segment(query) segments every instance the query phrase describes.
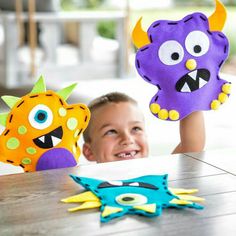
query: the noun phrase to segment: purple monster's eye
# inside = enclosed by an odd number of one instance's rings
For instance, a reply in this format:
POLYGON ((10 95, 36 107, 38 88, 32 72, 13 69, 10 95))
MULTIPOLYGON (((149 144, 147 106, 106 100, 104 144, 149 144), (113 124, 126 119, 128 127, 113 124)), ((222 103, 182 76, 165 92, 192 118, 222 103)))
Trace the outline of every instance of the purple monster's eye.
POLYGON ((208 51, 210 43, 208 36, 204 33, 200 31, 191 31, 187 36, 185 42, 185 46, 187 50, 192 56, 199 57, 203 55, 208 51))
POLYGON ((166 65, 175 65, 181 62, 184 56, 184 52, 183 48, 180 43, 176 42, 178 41, 171 40, 163 43, 160 47, 158 51, 158 54, 160 61, 166 65))

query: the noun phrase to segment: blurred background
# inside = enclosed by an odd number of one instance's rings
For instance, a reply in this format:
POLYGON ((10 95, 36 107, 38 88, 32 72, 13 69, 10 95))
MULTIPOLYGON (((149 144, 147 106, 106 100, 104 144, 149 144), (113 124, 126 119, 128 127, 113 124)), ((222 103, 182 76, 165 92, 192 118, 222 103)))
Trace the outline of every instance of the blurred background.
MULTIPOLYGON (((143 15, 143 27, 147 29, 152 22, 159 19, 167 19, 178 20, 188 14, 195 12, 201 12, 210 17, 215 6, 215 0, 167 0, 163 1, 159 0, 118 0, 120 1, 112 0, 61 0, 62 8, 67 11, 84 8, 113 10, 121 10, 126 11, 128 20, 127 29, 129 33, 127 36, 129 38, 133 27, 139 18, 143 15)), ((227 20, 223 31, 229 39, 230 43, 230 56, 222 71, 228 73, 236 73, 236 36, 234 27, 232 27, 232 22, 236 22, 236 0, 221 0, 227 8, 227 20)), ((98 33, 100 36, 111 39, 115 39, 115 23, 111 21, 109 22, 100 22, 97 27, 98 33)), ((127 50, 132 49, 128 52, 133 54, 134 48, 129 40, 130 46, 127 50)))
MULTIPOLYGON (((188 14, 195 12, 201 12, 208 16, 212 14, 215 8, 214 0, 125 0, 0 0, 0 95, 23 96, 31 90, 33 84, 40 75, 44 75, 48 89, 57 90, 70 84, 74 81, 78 82, 77 89, 69 99, 69 103, 83 102, 87 104, 92 99, 105 93, 113 91, 119 91, 124 92, 133 97, 138 101, 145 115, 151 151, 151 155, 162 155, 171 153, 179 141, 178 122, 169 122, 158 120, 150 113, 148 106, 150 100, 156 92, 156 88, 146 82, 137 74, 134 66, 135 50, 130 38, 132 30, 138 19, 143 16, 142 24, 145 31, 153 21, 161 19, 179 20, 188 14)), ((228 16, 223 32, 227 35, 230 42, 230 54, 221 71, 223 78, 232 82, 233 90, 231 98, 216 112, 211 111, 205 112, 207 139, 206 150, 231 147, 235 146, 236 134, 235 113, 236 99, 236 90, 234 84, 236 72, 236 36, 235 32, 236 12, 236 0, 222 0, 226 7, 228 16)), ((0 112, 8 111, 7 106, 0 100, 0 112)))
MULTIPOLYGON (((16 88, 31 85, 40 74, 44 74, 51 82, 51 77, 61 80, 81 80, 111 78, 124 78, 134 76, 135 70, 133 65, 135 49, 131 41, 130 37, 132 29, 139 18, 143 16, 142 26, 145 30, 152 22, 158 19, 163 19, 178 20, 182 18, 186 15, 197 11, 201 12, 209 16, 213 13, 215 6, 214 0, 168 0, 164 1, 158 0, 121 0, 117 1, 113 0, 0 0, 0 85, 7 88, 16 88), (35 2, 32 12, 29 3, 35 2), (63 73, 67 69, 67 79, 63 73)), ((228 17, 223 32, 228 36, 230 43, 230 56, 221 71, 233 74, 236 69, 236 47, 235 32, 232 22, 236 22, 236 0, 222 0, 227 8, 228 17)))

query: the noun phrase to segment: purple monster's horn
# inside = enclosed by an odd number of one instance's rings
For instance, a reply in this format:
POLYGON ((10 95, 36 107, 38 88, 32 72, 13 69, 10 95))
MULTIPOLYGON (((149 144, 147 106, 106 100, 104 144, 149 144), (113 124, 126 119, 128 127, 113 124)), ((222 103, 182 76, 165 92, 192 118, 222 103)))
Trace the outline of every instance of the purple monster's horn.
POLYGON ((134 44, 137 48, 140 48, 150 43, 147 33, 148 32, 143 31, 141 24, 142 18, 143 17, 141 17, 136 24, 133 30, 132 35, 132 40, 134 44))
POLYGON ((227 14, 226 10, 224 6, 219 0, 215 0, 216 4, 216 8, 214 13, 208 18, 209 22, 209 27, 211 31, 222 31, 223 28, 225 23, 227 14))

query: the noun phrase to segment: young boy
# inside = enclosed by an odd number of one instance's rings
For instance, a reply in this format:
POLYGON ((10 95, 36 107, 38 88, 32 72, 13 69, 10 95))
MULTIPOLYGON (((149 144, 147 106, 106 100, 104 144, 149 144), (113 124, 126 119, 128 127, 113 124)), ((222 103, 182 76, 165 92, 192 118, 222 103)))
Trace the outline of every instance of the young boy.
MULTIPOLYGON (((137 102, 130 97, 122 93, 114 92, 115 93, 110 93, 97 98, 91 102, 88 106, 91 112, 91 117, 89 125, 83 134, 84 138, 83 151, 84 156, 90 161, 95 161, 99 163, 104 162, 132 159, 146 157, 148 156, 148 145, 145 127, 144 116, 138 106, 137 102)), ((180 134, 181 142, 172 153, 195 152, 203 150, 205 142, 205 136, 204 121, 202 112, 195 112, 180 121, 180 134)))

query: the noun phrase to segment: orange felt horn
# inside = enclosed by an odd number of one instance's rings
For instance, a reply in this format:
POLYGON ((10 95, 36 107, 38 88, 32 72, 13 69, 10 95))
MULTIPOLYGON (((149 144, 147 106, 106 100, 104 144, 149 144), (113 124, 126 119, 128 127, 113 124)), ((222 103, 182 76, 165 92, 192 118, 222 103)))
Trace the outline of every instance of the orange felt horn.
POLYGON ((215 12, 208 18, 209 22, 209 27, 211 31, 222 31, 223 28, 226 20, 227 13, 225 8, 223 4, 219 0, 215 0, 216 4, 215 12))
POLYGON ((132 32, 132 40, 134 44, 137 48, 140 48, 150 43, 147 33, 148 32, 143 31, 141 24, 142 18, 143 17, 141 17, 136 24, 132 32))

